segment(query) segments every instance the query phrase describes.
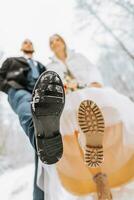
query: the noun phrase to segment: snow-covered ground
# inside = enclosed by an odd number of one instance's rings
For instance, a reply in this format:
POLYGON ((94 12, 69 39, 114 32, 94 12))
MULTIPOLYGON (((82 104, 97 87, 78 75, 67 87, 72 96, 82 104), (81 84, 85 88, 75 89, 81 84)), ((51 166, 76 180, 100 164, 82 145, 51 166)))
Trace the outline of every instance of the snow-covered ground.
POLYGON ((30 164, 22 168, 14 170, 7 170, 4 174, 0 176, 0 199, 3 200, 32 200, 33 183, 34 171, 34 165, 32 164, 30 164))

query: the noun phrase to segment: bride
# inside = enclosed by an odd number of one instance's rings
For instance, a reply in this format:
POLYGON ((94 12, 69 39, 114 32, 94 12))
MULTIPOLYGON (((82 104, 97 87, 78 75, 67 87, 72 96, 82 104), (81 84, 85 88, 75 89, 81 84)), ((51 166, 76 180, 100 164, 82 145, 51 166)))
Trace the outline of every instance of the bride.
POLYGON ((48 70, 56 71, 59 74, 63 81, 66 93, 66 104, 61 119, 61 132, 63 136, 63 140, 64 150, 62 159, 56 165, 49 166, 42 164, 44 171, 44 189, 46 197, 46 200, 89 200, 91 193, 96 192, 99 200, 113 200, 110 188, 116 187, 129 182, 134 176, 134 113, 134 105, 128 98, 111 88, 104 86, 102 78, 98 69, 89 62, 89 60, 80 54, 68 49, 64 40, 60 35, 56 34, 50 38, 50 47, 54 54, 51 62, 48 66, 48 70))

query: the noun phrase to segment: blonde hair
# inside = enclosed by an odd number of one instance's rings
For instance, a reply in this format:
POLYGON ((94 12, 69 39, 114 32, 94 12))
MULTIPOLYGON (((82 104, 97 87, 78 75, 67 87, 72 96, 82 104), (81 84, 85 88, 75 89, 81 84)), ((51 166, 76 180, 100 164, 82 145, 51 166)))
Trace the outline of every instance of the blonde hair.
POLYGON ((62 36, 61 36, 58 34, 54 34, 50 37, 49 44, 51 48, 51 42, 52 38, 56 36, 57 37, 64 43, 65 47, 66 50, 66 43, 62 36))

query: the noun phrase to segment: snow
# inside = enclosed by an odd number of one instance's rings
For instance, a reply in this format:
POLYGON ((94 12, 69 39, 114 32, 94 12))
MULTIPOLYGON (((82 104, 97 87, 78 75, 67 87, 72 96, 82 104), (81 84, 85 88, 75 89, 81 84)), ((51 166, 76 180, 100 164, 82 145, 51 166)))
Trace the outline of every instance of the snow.
POLYGON ((34 171, 34 166, 33 164, 29 164, 22 168, 14 170, 7 170, 4 174, 0 176, 0 199, 5 200, 32 200, 33 183, 34 171))

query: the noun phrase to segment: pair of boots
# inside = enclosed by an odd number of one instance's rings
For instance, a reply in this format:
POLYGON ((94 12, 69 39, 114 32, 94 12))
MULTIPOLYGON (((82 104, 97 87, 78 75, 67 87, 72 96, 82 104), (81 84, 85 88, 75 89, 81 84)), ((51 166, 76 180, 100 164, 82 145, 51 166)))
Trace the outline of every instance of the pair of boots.
MULTIPOLYGON (((33 116, 33 120, 35 132, 36 145, 37 149, 37 153, 43 163, 48 164, 53 164, 59 161, 62 156, 63 152, 63 147, 62 138, 60 132, 60 117, 62 113, 65 103, 65 96, 64 87, 62 82, 58 74, 52 71, 47 71, 42 74, 39 78, 34 88, 32 96, 32 102, 31 107, 33 116)), ((85 137, 85 149, 84 153, 85 163, 90 167, 96 167, 100 165, 103 161, 103 147, 102 145, 104 129, 104 120, 100 110, 96 104, 92 101, 86 100, 81 103, 79 108, 78 115, 78 121, 81 129, 85 137)), ((100 173, 93 177, 97 187, 98 199, 101 200, 111 200, 112 198, 108 185, 108 181, 106 175, 100 173)))

